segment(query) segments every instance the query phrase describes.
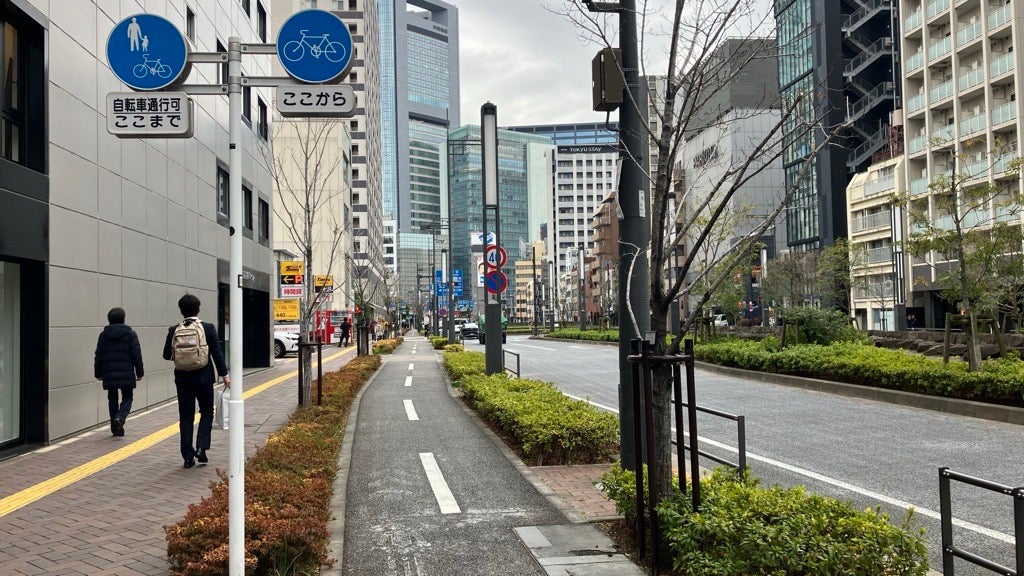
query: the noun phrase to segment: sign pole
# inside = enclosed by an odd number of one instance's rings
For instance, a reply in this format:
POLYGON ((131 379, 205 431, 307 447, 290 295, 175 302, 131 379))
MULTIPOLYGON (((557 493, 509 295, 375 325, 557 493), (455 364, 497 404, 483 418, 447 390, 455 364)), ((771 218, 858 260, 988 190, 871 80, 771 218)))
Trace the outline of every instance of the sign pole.
POLYGON ((241 68, 242 40, 233 36, 229 40, 228 54, 229 144, 229 175, 230 252, 229 277, 237 280, 229 286, 230 295, 229 299, 231 320, 229 326, 231 333, 229 343, 230 361, 229 372, 232 377, 232 390, 229 402, 229 470, 228 474, 229 494, 229 576, 245 576, 245 506, 244 467, 245 463, 243 377, 243 311, 242 274, 243 270, 242 213, 242 157, 240 144, 242 103, 241 68))

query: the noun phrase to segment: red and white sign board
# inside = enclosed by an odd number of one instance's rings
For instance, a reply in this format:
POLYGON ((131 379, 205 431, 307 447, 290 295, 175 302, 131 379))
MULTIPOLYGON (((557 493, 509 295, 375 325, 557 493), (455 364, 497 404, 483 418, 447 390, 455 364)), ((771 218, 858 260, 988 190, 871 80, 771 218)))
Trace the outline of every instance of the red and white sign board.
POLYGON ((503 247, 495 245, 488 245, 485 250, 484 259, 486 264, 489 269, 498 269, 505 265, 507 261, 507 252, 503 247))
POLYGON ((290 297, 303 297, 303 285, 281 285, 281 298, 290 297))

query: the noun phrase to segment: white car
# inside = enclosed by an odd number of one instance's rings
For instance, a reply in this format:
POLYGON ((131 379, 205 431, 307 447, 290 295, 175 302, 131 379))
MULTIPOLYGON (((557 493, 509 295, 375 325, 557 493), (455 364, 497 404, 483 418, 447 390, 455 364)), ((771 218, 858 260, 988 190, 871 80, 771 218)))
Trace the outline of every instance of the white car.
POLYGON ((728 327, 729 325, 728 320, 724 314, 715 314, 713 317, 713 322, 716 327, 728 327))
POLYGON ((299 334, 294 332, 287 332, 274 330, 274 354, 277 359, 290 352, 294 352, 298 351, 299 334))

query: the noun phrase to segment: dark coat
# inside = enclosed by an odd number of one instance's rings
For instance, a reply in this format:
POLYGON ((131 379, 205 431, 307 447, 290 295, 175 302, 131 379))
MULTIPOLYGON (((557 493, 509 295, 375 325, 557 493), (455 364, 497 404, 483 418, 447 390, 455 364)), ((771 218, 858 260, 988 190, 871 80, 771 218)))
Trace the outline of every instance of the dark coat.
POLYGON ((137 335, 130 326, 123 324, 112 324, 105 327, 98 338, 94 361, 94 375, 97 379, 101 379, 105 390, 116 388, 135 388, 137 379, 143 377, 144 372, 141 348, 137 335))
MULTIPOLYGON (((174 380, 176 384, 214 384, 218 374, 222 377, 228 374, 228 370, 220 344, 216 327, 212 324, 204 321, 202 324, 204 329, 209 350, 209 361, 205 367, 192 371, 174 370, 174 380), (217 374, 213 373, 215 366, 217 374)), ((175 329, 178 325, 176 324, 169 327, 163 351, 163 359, 172 360, 172 342, 175 329)))

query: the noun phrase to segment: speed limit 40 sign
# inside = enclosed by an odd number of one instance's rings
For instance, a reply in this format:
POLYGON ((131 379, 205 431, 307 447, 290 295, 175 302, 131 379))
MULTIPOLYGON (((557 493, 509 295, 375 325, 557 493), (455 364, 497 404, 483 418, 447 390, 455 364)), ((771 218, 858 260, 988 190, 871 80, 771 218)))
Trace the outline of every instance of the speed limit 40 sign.
POLYGON ((498 269, 505 265, 507 261, 507 252, 503 247, 495 245, 488 245, 485 250, 485 254, 484 261, 487 268, 492 269, 498 269))

